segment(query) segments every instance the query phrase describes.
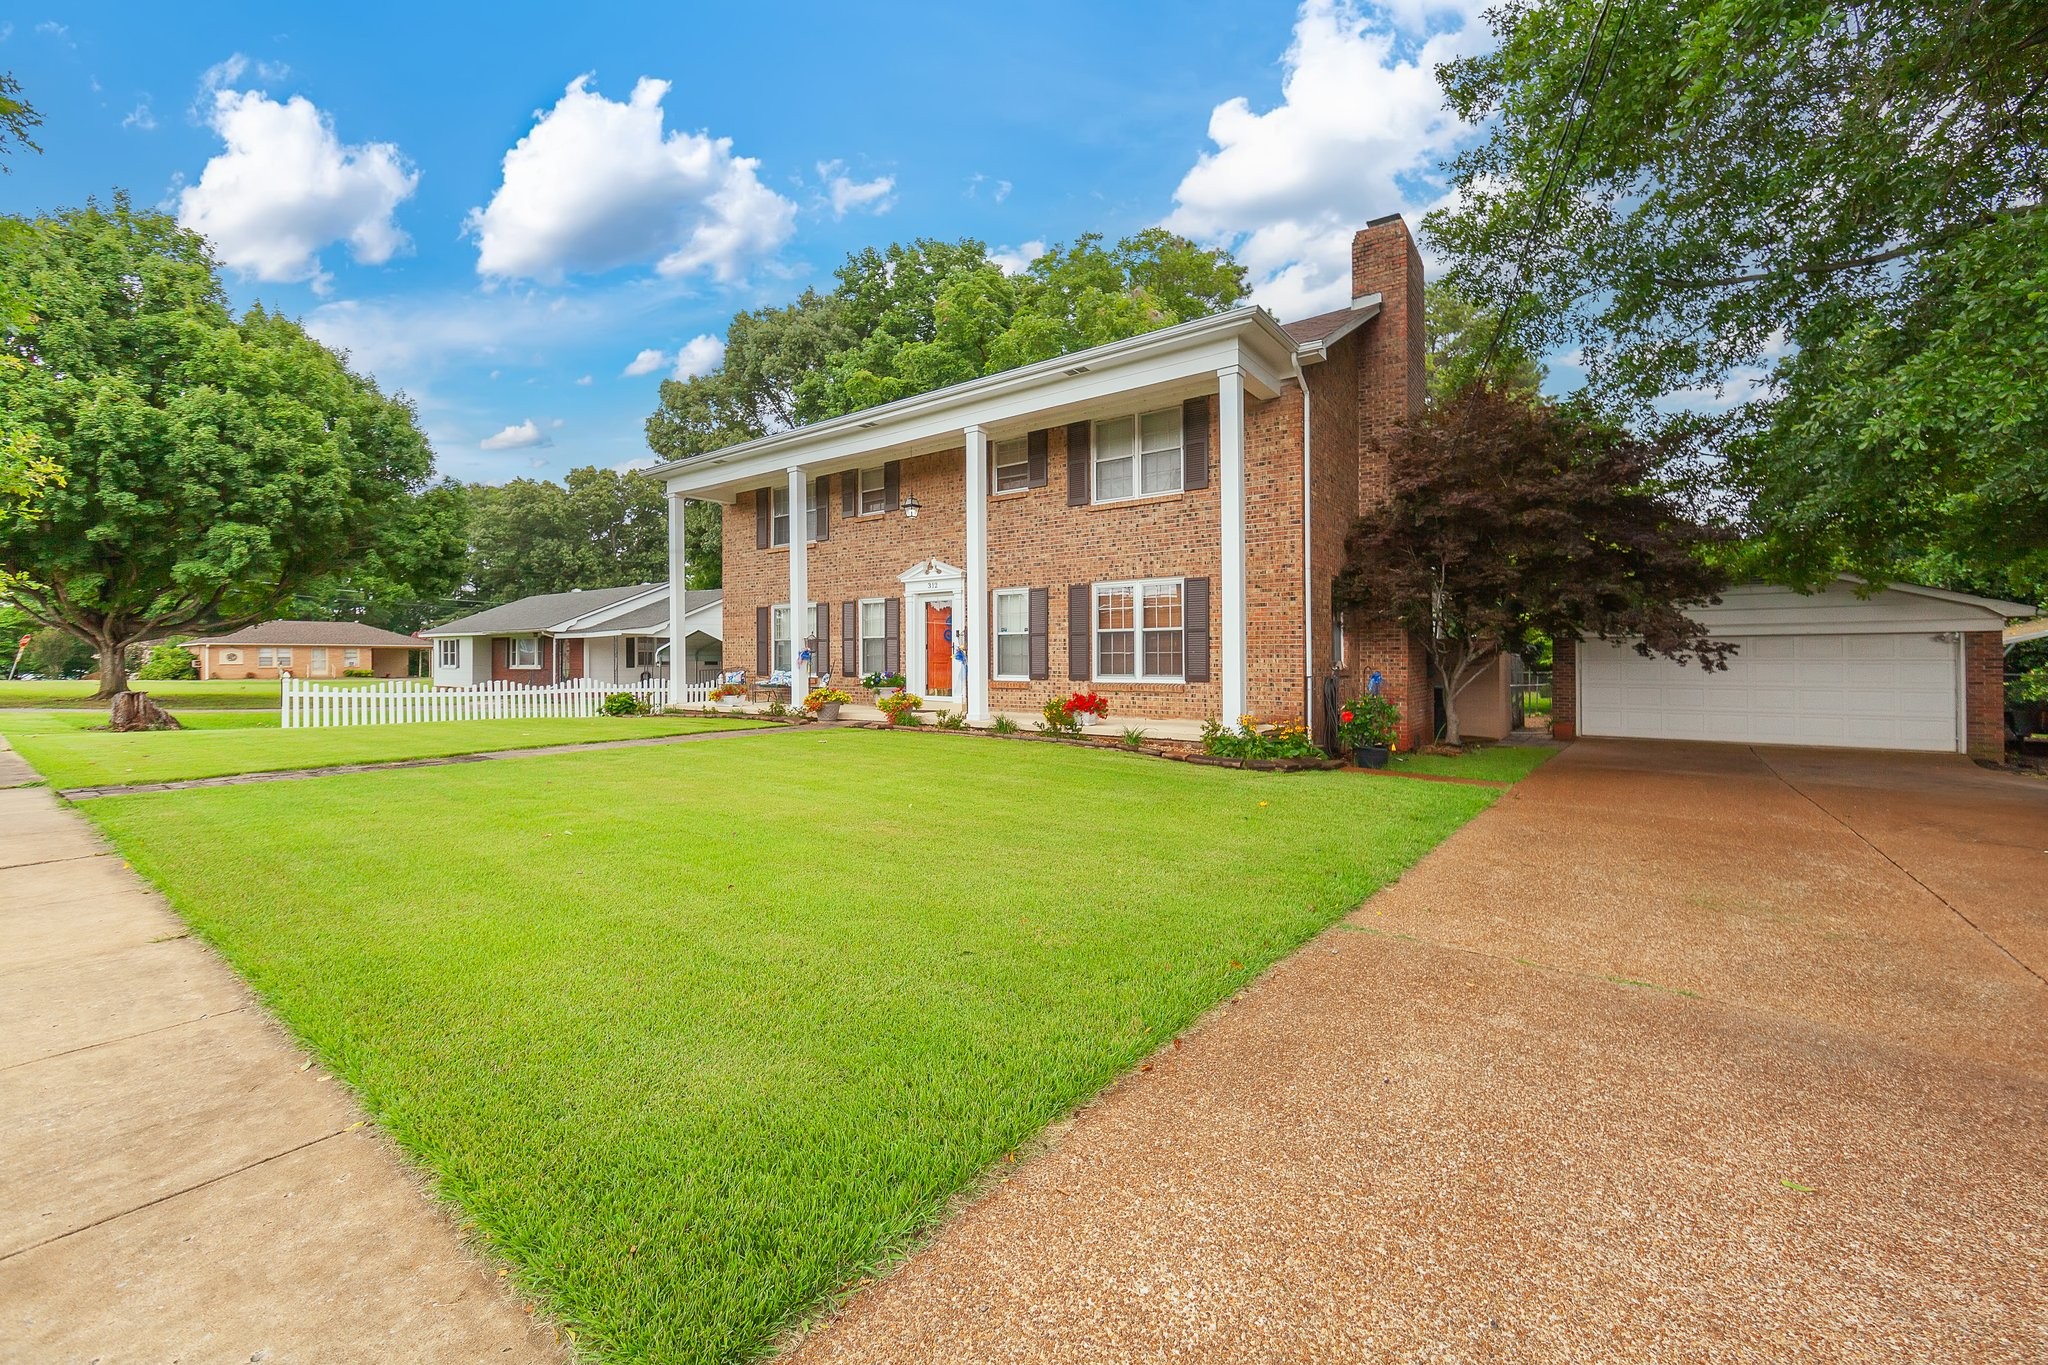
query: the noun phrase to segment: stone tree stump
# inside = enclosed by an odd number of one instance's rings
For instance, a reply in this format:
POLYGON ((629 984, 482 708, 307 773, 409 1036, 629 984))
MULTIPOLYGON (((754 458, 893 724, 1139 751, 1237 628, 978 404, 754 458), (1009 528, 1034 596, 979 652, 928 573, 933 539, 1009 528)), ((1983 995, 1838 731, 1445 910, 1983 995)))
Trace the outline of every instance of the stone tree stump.
POLYGON ((183 729, 179 722, 144 692, 123 692, 114 699, 108 729, 119 732, 183 729))

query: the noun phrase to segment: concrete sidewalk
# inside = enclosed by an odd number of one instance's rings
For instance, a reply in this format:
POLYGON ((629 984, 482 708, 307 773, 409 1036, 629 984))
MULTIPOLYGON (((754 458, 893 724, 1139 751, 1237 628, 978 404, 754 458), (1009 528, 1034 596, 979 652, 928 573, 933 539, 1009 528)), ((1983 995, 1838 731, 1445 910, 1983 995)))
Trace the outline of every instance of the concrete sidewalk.
POLYGON ((349 1093, 292 1046, 244 985, 87 826, 40 786, 20 786, 19 760, 0 741, 0 1359, 43 1362, 306 1361, 558 1362, 567 1358, 552 1329, 529 1316, 384 1138, 366 1126, 349 1093))
POLYGON ((1580 740, 1374 898, 1117 1085, 945 1227, 932 1244, 796 1345, 789 1363, 1548 1360, 2037 1362, 2048 1358, 2048 881, 2048 785, 1979 770, 1961 758, 1580 740))

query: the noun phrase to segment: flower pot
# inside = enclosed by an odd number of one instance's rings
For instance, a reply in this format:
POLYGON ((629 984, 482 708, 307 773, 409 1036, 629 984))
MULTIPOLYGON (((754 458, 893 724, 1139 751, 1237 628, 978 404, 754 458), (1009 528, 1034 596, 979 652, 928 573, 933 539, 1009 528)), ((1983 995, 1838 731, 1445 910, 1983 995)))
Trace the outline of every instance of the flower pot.
POLYGON ((1354 749, 1354 762, 1357 767, 1368 769, 1381 769, 1386 767, 1389 759, 1390 751, 1387 746, 1361 745, 1354 749))
POLYGON ((734 711, 738 709, 741 699, 735 695, 728 695, 715 698, 715 706, 722 711, 734 711))
POLYGON ((897 694, 903 689, 892 687, 882 687, 875 690, 875 697, 878 705, 883 700, 897 694))
POLYGON ((1085 729, 1099 723, 1099 718, 1096 713, 1085 711, 1071 711, 1070 715, 1076 724, 1085 729))
POLYGON ((842 702, 830 702, 819 705, 817 716, 820 721, 830 722, 839 720, 842 702))

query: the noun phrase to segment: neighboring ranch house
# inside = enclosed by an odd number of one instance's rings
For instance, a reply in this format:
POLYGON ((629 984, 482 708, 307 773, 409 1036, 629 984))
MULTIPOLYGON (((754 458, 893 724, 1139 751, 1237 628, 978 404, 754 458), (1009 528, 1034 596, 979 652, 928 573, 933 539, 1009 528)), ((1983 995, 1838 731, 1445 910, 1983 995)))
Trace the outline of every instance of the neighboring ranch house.
MULTIPOLYGON (((1083 687, 1105 695, 1119 724, 1241 716, 1325 718, 1325 678, 1341 699, 1364 691, 1374 673, 1402 707, 1404 748, 1433 725, 1433 698, 1421 649, 1400 630, 1337 619, 1330 598, 1347 528, 1390 491, 1380 444, 1424 399, 1423 267, 1405 222, 1392 215, 1355 234, 1349 305, 1284 326, 1262 308, 1238 309, 658 466, 671 497, 671 575, 681 576, 684 499, 724 503, 723 584, 731 612, 725 658, 761 677, 799 666, 843 684, 869 672, 906 674, 908 688, 980 725, 997 713, 1034 717, 1046 700, 1083 687)), ((1503 735, 1509 726, 1505 669, 1495 666, 1460 695, 1468 734, 1503 735)))
MULTIPOLYGON (((660 583, 534 595, 421 632, 434 643, 432 678, 436 686, 468 686, 496 680, 543 685, 576 678, 624 684, 670 676, 668 645, 673 623, 668 584, 660 583)), ((684 681, 700 681, 716 675, 721 657, 722 612, 720 592, 693 590, 681 594, 684 681)))
POLYGON ((344 677, 353 671, 383 678, 410 677, 415 657, 427 647, 421 639, 350 622, 277 620, 257 624, 226 635, 188 642, 183 646, 197 657, 201 679, 235 679, 274 678, 324 679, 344 677))

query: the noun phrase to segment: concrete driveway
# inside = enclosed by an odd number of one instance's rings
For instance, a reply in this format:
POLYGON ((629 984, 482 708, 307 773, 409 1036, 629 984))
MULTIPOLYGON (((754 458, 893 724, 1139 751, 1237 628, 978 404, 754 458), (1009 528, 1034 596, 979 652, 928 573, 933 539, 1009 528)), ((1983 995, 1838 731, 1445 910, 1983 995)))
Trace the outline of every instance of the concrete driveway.
POLYGON ((796 1361, 1792 1360, 2040 1361, 2048 1356, 2048 784, 1985 772, 1958 758, 1580 740, 1383 892, 1093 1105, 903 1266, 794 1348, 796 1361))

